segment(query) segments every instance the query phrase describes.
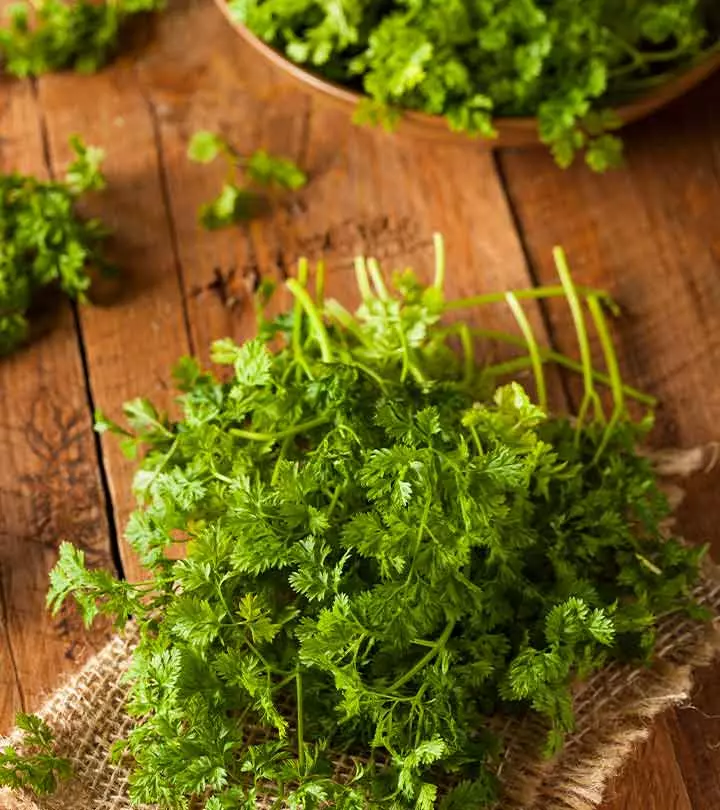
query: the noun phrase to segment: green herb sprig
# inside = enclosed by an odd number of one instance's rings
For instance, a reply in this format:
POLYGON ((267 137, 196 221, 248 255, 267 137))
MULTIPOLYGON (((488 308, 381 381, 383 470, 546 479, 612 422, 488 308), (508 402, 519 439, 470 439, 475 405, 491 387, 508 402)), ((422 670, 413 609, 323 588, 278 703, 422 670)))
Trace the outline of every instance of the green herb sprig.
POLYGON ((17 173, 0 176, 0 354, 9 353, 27 338, 29 332, 28 311, 40 288, 56 285, 72 299, 84 301, 91 282, 90 268, 108 269, 108 265, 101 255, 101 245, 108 232, 98 219, 84 220, 76 213, 76 203, 80 195, 88 191, 102 189, 106 183, 100 169, 104 154, 102 150, 84 145, 79 138, 73 137, 70 142, 75 155, 63 181, 46 181, 17 173))
POLYGON ((135 15, 154 11, 163 7, 165 0, 109 0, 103 3, 91 0, 39 0, 39 2, 19 2, 9 6, 9 24, 0 30, 0 61, 6 72, 18 77, 36 76, 46 73, 68 69, 91 74, 106 64, 115 55, 120 34, 128 20, 135 15))
POLYGON ((258 337, 240 346, 228 339, 214 343, 212 360, 233 370, 225 383, 187 357, 174 370, 183 417, 175 422, 142 398, 126 404, 127 429, 98 414, 97 430, 119 434, 128 456, 144 453, 134 483, 140 505, 127 526, 127 538, 151 574, 147 582, 132 584, 86 567, 82 551, 64 543, 51 578, 49 603, 54 611, 73 596, 88 623, 99 613, 112 615, 120 627, 133 616, 141 636, 128 676, 134 728, 118 748, 131 764, 131 799, 165 808, 254 808, 259 797, 278 807, 415 810, 490 807, 497 797, 496 769, 504 741, 491 731, 493 715, 534 711, 547 721, 546 751, 555 752, 573 726, 571 685, 611 659, 647 661, 660 619, 680 610, 702 618, 690 594, 703 551, 664 537, 660 527, 669 510, 648 461, 635 451, 650 423, 632 421, 626 403, 637 395, 620 378, 606 320, 609 298, 575 284, 561 252, 556 253, 560 285, 453 301, 444 297, 445 261, 439 249, 434 282, 426 287, 407 271, 387 283, 376 262, 357 260, 356 275, 362 303, 354 314, 326 296, 322 265, 312 286, 306 261, 286 284, 295 299, 292 312, 269 320, 260 311, 258 337), (511 375, 531 368, 538 393, 548 389, 543 373, 550 356, 539 344, 523 307, 526 299, 567 299, 578 333, 584 400, 573 418, 548 413, 511 375), (505 300, 515 315, 521 335, 475 330, 464 322, 442 325, 443 315, 470 307, 478 311, 505 300), (523 346, 518 364, 477 365, 476 343, 489 337, 523 346), (590 322, 597 328, 608 369, 601 381, 589 355, 590 322), (186 557, 179 560, 168 549, 186 543, 186 557), (610 406, 598 389, 603 379, 609 384, 610 406))
POLYGON ((51 794, 57 788, 58 780, 70 778, 71 768, 69 760, 58 756, 55 751, 55 743, 53 731, 40 717, 20 712, 16 718, 16 725, 23 734, 21 755, 12 746, 0 751, 0 786, 18 790, 30 790, 37 795, 51 794))
POLYGON ((279 190, 296 191, 306 185, 307 177, 295 163, 288 159, 274 156, 262 149, 257 150, 247 157, 241 155, 221 136, 209 131, 201 131, 194 133, 187 152, 191 160, 200 163, 210 163, 220 157, 227 163, 227 177, 217 198, 202 206, 199 213, 200 222, 210 231, 252 219, 261 209, 263 201, 258 190, 267 191, 279 190))
POLYGON ((581 151, 591 169, 601 172, 620 163, 623 144, 614 132, 621 123, 612 107, 657 86, 718 48, 720 41, 720 21, 715 0, 642 0, 630 3, 613 0, 367 0, 361 3, 328 3, 317 0, 227 0, 232 16, 297 63, 368 95, 358 111, 357 121, 384 124, 392 130, 402 110, 419 110, 446 118, 450 129, 488 138, 495 137, 495 117, 537 116, 540 139, 549 146, 557 163, 566 168, 581 151))

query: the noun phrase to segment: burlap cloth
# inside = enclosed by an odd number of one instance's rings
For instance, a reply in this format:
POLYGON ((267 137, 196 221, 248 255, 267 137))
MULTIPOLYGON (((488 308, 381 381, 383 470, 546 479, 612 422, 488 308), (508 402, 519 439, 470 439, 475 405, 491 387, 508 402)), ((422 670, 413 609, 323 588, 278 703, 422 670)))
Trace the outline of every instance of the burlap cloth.
MULTIPOLYGON (((654 666, 647 669, 613 663, 577 686, 575 697, 576 727, 559 756, 545 761, 537 752, 546 732, 541 720, 533 717, 505 722, 500 730, 507 746, 498 770, 505 792, 499 810, 591 810, 601 803, 607 782, 617 773, 635 746, 648 735, 651 722, 660 712, 688 700, 694 668, 708 664, 720 649, 720 574, 717 567, 708 563, 694 593, 699 603, 707 607, 716 620, 705 625, 680 616, 669 617, 659 628, 654 666)), ((127 688, 120 680, 130 661, 134 642, 132 629, 123 637, 117 636, 75 676, 53 694, 38 713, 55 729, 59 753, 71 760, 74 776, 53 795, 39 800, 0 791, 0 808, 7 810, 131 810, 127 794, 128 772, 125 767, 109 765, 107 752, 114 741, 125 736, 133 721, 123 712, 127 688)), ((706 447, 701 455, 660 457, 657 463, 661 472, 674 474, 690 472, 707 465, 706 447)))

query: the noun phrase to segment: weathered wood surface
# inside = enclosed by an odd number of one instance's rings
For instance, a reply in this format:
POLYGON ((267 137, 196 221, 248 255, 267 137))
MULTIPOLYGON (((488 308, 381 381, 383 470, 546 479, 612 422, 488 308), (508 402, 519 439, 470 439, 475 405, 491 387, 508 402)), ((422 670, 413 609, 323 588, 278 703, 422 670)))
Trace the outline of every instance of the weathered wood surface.
MULTIPOLYGON (((112 568, 113 564, 105 500, 87 400, 86 380, 74 314, 70 306, 64 303, 46 318, 39 312, 38 333, 30 346, 0 362, 0 726, 5 730, 17 710, 33 710, 62 674, 73 670, 92 651, 102 646, 107 634, 101 629, 85 633, 76 615, 69 610, 52 620, 46 614, 47 573, 54 560, 59 540, 70 539, 82 547, 90 561, 112 568)), ((0 171, 18 170, 46 177, 50 169, 44 158, 43 129, 32 87, 28 83, 0 83, 0 171)))
MULTIPOLYGON (((579 167, 562 174, 540 150, 510 151, 494 156, 472 145, 429 145, 352 127, 342 113, 318 105, 248 51, 209 0, 178 0, 122 59, 95 77, 51 76, 36 84, 7 82, 0 87, 0 168, 59 173, 68 157, 67 137, 74 132, 107 150, 108 190, 87 202, 87 211, 103 218, 114 228, 113 254, 123 271, 122 284, 100 291, 98 304, 75 313, 66 305, 34 344, 0 366, 0 731, 7 729, 17 708, 30 707, 106 635, 102 631, 82 634, 72 614, 51 621, 43 612, 45 584, 60 538, 81 541, 99 564, 121 563, 127 577, 142 575, 122 539, 122 526, 133 504, 130 488, 132 469, 111 438, 97 443, 89 427, 94 406, 118 417, 122 401, 142 394, 171 409, 170 365, 190 350, 206 360, 211 340, 229 335, 241 340, 253 332, 250 294, 261 273, 282 280, 299 255, 327 259, 333 295, 352 300, 351 260, 357 252, 373 254, 390 266, 410 264, 429 273, 433 230, 445 233, 453 295, 542 283, 552 277, 551 246, 564 244, 579 281, 610 289, 626 311, 616 329, 626 378, 661 397, 657 443, 685 445, 720 438, 720 382, 714 373, 720 345, 720 76, 661 115, 628 131, 628 168, 600 178, 579 167), (199 128, 221 131, 240 151, 263 147, 298 160, 312 178, 307 188, 247 228, 206 234, 196 224, 197 206, 212 197, 222 179, 222 166, 195 166, 186 159, 187 140, 199 128)), ((664 717, 614 788, 604 810, 709 810, 720 806, 720 671, 702 674, 693 706, 664 717)), ((692 485, 682 515, 684 532, 694 541, 712 541, 720 553, 720 471, 692 485)), ((537 333, 575 355, 566 311, 528 309, 537 333)), ((485 314, 490 327, 513 323, 501 306, 485 314)))

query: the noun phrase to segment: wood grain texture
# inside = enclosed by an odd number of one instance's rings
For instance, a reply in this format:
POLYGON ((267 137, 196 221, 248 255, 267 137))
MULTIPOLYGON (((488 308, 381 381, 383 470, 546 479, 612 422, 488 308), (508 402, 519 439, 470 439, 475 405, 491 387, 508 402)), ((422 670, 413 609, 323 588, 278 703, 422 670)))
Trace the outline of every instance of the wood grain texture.
MULTIPOLYGON (((48 301, 47 312, 39 311, 34 322, 38 327, 29 346, 0 361, 0 733, 10 729, 16 710, 37 708, 42 696, 104 642, 108 635, 101 627, 91 632, 84 631, 78 615, 70 608, 53 620, 44 609, 49 570, 56 561, 60 540, 71 540, 84 550, 89 563, 112 568, 104 499, 99 476, 86 389, 72 309, 65 300, 48 301)), ((16 170, 46 178, 40 118, 30 84, 3 82, 0 86, 0 171, 16 170)))
MULTIPOLYGON (((717 226, 720 194, 720 77, 716 77, 690 96, 650 120, 627 131, 627 167, 621 171, 595 177, 581 166, 559 173, 543 151, 504 152, 499 160, 535 273, 542 283, 555 278, 551 257, 552 245, 564 245, 579 283, 597 285, 611 292, 624 310, 615 330, 625 379, 658 396, 661 404, 653 440, 657 445, 686 446, 719 439, 720 393, 716 370, 720 339, 720 233, 717 226)), ((691 807, 707 809, 720 807, 720 790, 713 775, 720 772, 720 752, 709 740, 719 738, 720 724, 698 719, 718 712, 718 667, 702 677, 709 688, 698 690, 694 700, 702 714, 681 712, 656 732, 651 753, 634 762, 617 788, 619 807, 682 808, 681 777, 685 779, 691 807), (668 745, 668 728, 672 729, 673 746, 668 745), (643 795, 643 804, 632 804, 643 795)), ((716 556, 720 550, 718 485, 720 469, 691 483, 679 517, 683 533, 694 542, 711 542, 716 556)), ((568 353, 577 355, 574 333, 566 309, 552 307, 550 313, 554 340, 568 353)))
MULTIPOLYGON (((68 75, 49 76, 40 80, 40 97, 53 165, 59 172, 69 158, 68 138, 79 131, 87 142, 105 148, 108 188, 83 207, 87 214, 100 217, 114 232, 109 256, 119 266, 120 280, 96 305, 81 311, 82 338, 86 347, 90 384, 95 406, 103 409, 112 418, 121 419, 121 407, 124 401, 140 396, 150 397, 160 408, 168 408, 173 398, 168 386, 170 366, 189 349, 173 234, 164 198, 163 169, 156 138, 156 121, 137 81, 132 59, 128 57, 98 75, 83 77, 68 75)), ((109 478, 115 518, 120 535, 128 515, 135 503, 131 490, 133 467, 121 454, 115 437, 103 437, 103 450, 109 478)), ((128 547, 121 541, 121 553, 126 576, 133 580, 143 575, 128 547)))
POLYGON ((698 806, 691 802, 679 767, 675 758, 666 718, 662 718, 656 723, 649 739, 637 752, 629 764, 623 777, 609 792, 610 794, 603 810, 693 810, 698 806))
MULTIPOLYGON (((236 47, 236 37, 210 3, 181 0, 175 7, 175 13, 161 19, 153 43, 138 62, 137 72, 156 119, 166 172, 170 212, 175 228, 193 349, 206 362, 212 340, 228 336, 240 341, 253 335, 255 323, 252 296, 261 274, 281 281, 284 271, 271 215, 259 223, 213 232, 203 231, 198 223, 198 209, 217 195, 225 178, 226 167, 221 159, 210 165, 194 165, 187 157, 188 144, 194 132, 204 128, 223 135, 241 155, 262 148, 300 161, 307 118, 307 98, 273 83, 261 62, 247 63, 236 47)), ((291 200, 282 198, 277 205, 291 205, 291 200)))

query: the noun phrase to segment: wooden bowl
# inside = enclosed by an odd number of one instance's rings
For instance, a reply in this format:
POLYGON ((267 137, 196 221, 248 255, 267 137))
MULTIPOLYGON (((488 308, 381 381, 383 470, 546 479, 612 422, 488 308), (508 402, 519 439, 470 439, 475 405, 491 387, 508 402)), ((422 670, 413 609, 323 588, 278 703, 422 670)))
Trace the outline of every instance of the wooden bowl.
MULTIPOLYGON (((403 112, 397 130, 423 139, 456 141, 461 138, 468 142, 479 144, 491 149, 510 146, 525 146, 539 143, 537 117, 498 117, 493 121, 498 136, 493 139, 471 138, 465 134, 451 131, 444 117, 408 110, 403 112)), ((245 42, 288 77, 307 90, 313 91, 317 97, 337 107, 344 108, 351 116, 364 96, 325 79, 297 65, 263 41, 245 26, 233 19, 226 0, 215 0, 222 13, 245 42)), ((642 119, 681 96, 699 84, 720 67, 720 53, 716 53, 678 74, 674 78, 632 101, 617 107, 616 111, 624 125, 642 119)))

